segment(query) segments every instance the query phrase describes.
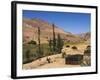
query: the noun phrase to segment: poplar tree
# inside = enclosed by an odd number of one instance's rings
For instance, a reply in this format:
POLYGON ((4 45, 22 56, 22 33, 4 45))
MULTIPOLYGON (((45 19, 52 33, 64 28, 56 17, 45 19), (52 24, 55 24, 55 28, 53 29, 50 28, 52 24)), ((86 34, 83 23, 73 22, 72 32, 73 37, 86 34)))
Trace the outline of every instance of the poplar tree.
POLYGON ((41 51, 40 40, 40 27, 38 27, 38 53, 40 58, 42 54, 41 55, 41 51))
POLYGON ((62 50, 63 44, 64 44, 62 39, 61 38, 59 33, 57 36, 57 50, 60 54, 61 52, 61 48, 62 50))
POLYGON ((55 53, 56 49, 56 43, 55 32, 55 25, 54 24, 52 25, 53 29, 53 50, 55 53))
POLYGON ((50 37, 49 43, 50 51, 52 51, 52 41, 50 37))

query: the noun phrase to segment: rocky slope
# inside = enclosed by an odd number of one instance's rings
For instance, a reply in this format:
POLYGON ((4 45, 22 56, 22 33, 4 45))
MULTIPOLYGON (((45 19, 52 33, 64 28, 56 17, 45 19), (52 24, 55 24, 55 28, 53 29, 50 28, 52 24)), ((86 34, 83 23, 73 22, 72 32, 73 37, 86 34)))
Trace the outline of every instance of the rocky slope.
MULTIPOLYGON (((50 38, 52 39, 53 35, 52 24, 49 23, 43 20, 39 19, 36 18, 32 19, 23 18, 23 39, 24 43, 26 43, 32 40, 36 41, 37 43, 38 41, 38 27, 40 27, 40 33, 41 35, 40 34, 41 43, 47 43, 50 38)), ((57 39, 57 35, 60 34, 61 38, 65 41, 70 42, 79 42, 83 40, 87 40, 91 37, 90 36, 88 32, 85 36, 85 34, 76 35, 69 32, 66 32, 62 29, 55 25, 55 34, 57 39)))

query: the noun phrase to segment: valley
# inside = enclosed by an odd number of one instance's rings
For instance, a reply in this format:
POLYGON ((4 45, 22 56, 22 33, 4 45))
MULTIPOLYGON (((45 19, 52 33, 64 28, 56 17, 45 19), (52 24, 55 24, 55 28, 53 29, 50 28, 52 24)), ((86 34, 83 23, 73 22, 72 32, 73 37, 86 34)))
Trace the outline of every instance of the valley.
POLYGON ((67 32, 60 28, 55 24, 51 24, 43 20, 39 19, 36 18, 32 19, 23 18, 23 64, 22 68, 26 70, 27 69, 33 69, 40 68, 38 69, 45 68, 52 68, 69 67, 80 67, 81 65, 82 64, 73 65, 69 64, 65 64, 65 56, 64 58, 62 57, 63 53, 62 51, 64 48, 65 52, 64 50, 65 55, 70 55, 74 54, 74 55, 78 54, 80 55, 84 55, 84 51, 86 50, 87 46, 90 46, 90 32, 82 33, 78 34, 74 34, 70 32, 67 32), (51 62, 49 64, 47 58, 51 58, 50 59, 51 62), (77 48, 74 51, 73 47, 77 48))

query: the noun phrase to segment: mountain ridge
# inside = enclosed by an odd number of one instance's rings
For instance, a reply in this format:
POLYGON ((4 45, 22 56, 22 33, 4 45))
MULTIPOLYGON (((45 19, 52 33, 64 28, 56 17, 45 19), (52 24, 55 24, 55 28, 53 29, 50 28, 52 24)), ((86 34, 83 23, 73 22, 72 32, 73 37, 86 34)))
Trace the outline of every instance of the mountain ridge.
MULTIPOLYGON (((32 40, 36 41, 37 43, 38 41, 37 37, 38 35, 38 27, 40 27, 41 36, 40 40, 41 38, 41 43, 47 43, 50 38, 52 39, 53 35, 52 28, 52 24, 51 24, 44 20, 37 18, 33 18, 31 19, 27 18, 23 18, 23 39, 24 43, 26 43, 32 40)), ((83 38, 86 37, 86 36, 81 35, 83 34, 77 35, 73 34, 70 32, 66 32, 62 29, 55 25, 55 31, 56 37, 57 39, 57 35, 60 34, 61 38, 66 41, 69 42, 79 42, 85 39, 83 38)), ((87 37, 90 38, 90 37, 91 36, 87 37)))

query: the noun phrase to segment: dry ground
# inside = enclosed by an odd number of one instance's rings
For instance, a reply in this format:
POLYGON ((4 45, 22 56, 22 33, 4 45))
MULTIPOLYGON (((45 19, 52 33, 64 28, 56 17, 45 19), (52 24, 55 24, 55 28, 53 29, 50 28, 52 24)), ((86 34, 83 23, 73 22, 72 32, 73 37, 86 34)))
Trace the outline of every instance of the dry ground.
MULTIPOLYGON (((51 63, 48 63, 46 59, 48 58, 46 57, 44 57, 38 60, 31 62, 32 63, 23 64, 23 69, 26 69, 24 70, 29 69, 33 69, 40 68, 38 69, 47 68, 55 68, 68 67, 80 67, 80 65, 66 65, 65 62, 64 57, 63 59, 61 54, 58 54, 49 56, 51 59, 51 63)), ((84 51, 87 45, 88 44, 78 44, 73 46, 78 46, 77 47, 81 54, 83 54, 84 51)), ((70 45, 72 46, 74 45, 70 45)), ((72 50, 72 52, 73 52, 73 51, 72 50)))

